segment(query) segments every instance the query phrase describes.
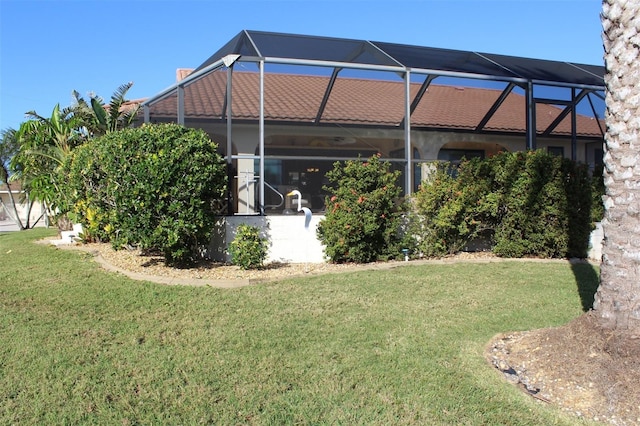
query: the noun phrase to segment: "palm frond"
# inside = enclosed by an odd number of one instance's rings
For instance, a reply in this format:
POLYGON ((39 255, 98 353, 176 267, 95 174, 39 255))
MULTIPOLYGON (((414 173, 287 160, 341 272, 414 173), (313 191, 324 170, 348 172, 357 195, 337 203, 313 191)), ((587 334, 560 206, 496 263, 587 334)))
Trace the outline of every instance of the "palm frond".
POLYGON ((126 100, 125 98, 126 94, 131 87, 133 86, 133 82, 129 82, 119 86, 118 88, 113 94, 111 98, 111 102, 118 102, 122 103, 126 100))
POLYGON ((132 105, 130 109, 122 112, 120 120, 121 122, 121 128, 130 127, 136 119, 139 111, 139 106, 137 103, 136 105, 132 105))
POLYGON ((90 101, 91 102, 91 106, 100 129, 103 132, 107 131, 108 127, 108 120, 106 111, 101 102, 98 98, 92 97, 90 101))
POLYGON ((118 129, 118 125, 121 121, 122 114, 121 109, 122 105, 126 102, 125 96, 129 89, 133 86, 133 82, 129 82, 119 86, 117 90, 113 94, 109 105, 110 125, 109 131, 115 131, 118 129))
POLYGON ((48 119, 40 115, 34 110, 30 110, 25 113, 28 119, 28 121, 35 121, 46 122, 48 119))

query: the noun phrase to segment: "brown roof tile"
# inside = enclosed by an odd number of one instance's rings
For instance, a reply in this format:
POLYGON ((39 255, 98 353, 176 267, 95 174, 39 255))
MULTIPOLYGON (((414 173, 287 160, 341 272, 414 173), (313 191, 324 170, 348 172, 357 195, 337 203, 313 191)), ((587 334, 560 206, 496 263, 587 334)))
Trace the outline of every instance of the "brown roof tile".
MULTIPOLYGON (((399 126, 404 116, 404 82, 351 78, 338 78, 335 83, 321 119, 325 123, 390 126, 399 126)), ((474 130, 500 95, 501 91, 493 89, 447 86, 431 84, 411 117, 412 126, 419 128, 448 128, 474 130)), ((285 74, 265 74, 265 120, 270 121, 283 121, 309 123, 315 120, 329 81, 329 77, 285 74)), ((214 72, 185 87, 185 116, 193 118, 222 118, 226 88, 226 72, 214 72)), ((258 118, 259 92, 258 74, 251 72, 235 72, 233 83, 233 118, 254 120, 258 118)), ((511 92, 483 130, 525 133, 526 124, 524 96, 511 92)), ((562 110, 558 107, 547 104, 536 104, 536 120, 538 132, 543 132, 562 110)), ((175 116, 176 100, 174 95, 151 105, 151 117, 175 116)), ((596 137, 602 136, 596 120, 588 116, 578 115, 578 135, 596 137)), ((570 116, 566 116, 553 133, 559 135, 571 135, 570 116)), ((417 94, 420 84, 412 84, 410 89, 412 98, 417 94)))

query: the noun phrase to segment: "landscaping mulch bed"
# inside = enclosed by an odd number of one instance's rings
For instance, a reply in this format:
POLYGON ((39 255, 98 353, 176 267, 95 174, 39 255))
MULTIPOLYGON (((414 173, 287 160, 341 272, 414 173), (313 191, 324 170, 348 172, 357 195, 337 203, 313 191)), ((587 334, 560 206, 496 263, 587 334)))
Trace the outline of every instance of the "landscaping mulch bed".
MULTIPOLYGON (((378 262, 366 264, 358 264, 348 263, 342 264, 326 263, 291 263, 271 262, 258 269, 243 270, 237 266, 225 263, 204 260, 189 268, 175 268, 167 267, 164 263, 164 257, 159 253, 145 253, 137 249, 129 250, 113 250, 110 244, 98 243, 91 243, 68 246, 59 246, 65 248, 80 249, 100 256, 108 263, 120 269, 135 273, 153 276, 190 280, 250 280, 256 282, 272 281, 294 276, 333 273, 371 269, 387 269, 407 264, 401 261, 378 262)), ((448 262, 460 260, 477 261, 490 261, 500 259, 487 252, 461 253, 441 259, 433 260, 411 260, 411 264, 430 262, 448 262)))

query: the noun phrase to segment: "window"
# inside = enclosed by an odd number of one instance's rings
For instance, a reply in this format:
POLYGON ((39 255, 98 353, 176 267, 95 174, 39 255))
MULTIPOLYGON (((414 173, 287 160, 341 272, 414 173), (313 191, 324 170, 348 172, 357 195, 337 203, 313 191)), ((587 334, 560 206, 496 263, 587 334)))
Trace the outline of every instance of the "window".
POLYGON ((548 148, 547 146, 547 151, 552 155, 558 156, 560 157, 564 157, 564 147, 553 146, 549 146, 548 148))

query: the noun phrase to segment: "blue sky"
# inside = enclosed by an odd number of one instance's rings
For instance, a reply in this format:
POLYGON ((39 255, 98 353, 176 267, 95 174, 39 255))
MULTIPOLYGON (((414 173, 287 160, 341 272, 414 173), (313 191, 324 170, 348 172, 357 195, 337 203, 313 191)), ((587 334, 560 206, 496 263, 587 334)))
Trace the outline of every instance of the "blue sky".
POLYGON ((466 50, 601 65, 603 53, 599 15, 601 0, 235 0, 38 0, 0 0, 0 129, 19 126, 29 109, 48 117, 56 103, 66 106, 71 103, 71 92, 75 89, 86 97, 92 92, 108 99, 118 86, 129 81, 135 82, 128 98, 148 97, 175 83, 175 69, 196 67, 243 29, 340 37, 466 50))

